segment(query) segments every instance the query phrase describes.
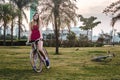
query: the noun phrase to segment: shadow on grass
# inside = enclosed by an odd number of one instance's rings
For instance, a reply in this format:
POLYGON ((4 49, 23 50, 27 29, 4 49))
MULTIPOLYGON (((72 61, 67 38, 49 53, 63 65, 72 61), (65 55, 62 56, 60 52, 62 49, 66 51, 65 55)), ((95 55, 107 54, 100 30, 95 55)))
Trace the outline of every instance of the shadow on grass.
POLYGON ((106 53, 106 51, 89 51, 89 53, 106 53))
POLYGON ((5 68, 4 69, 0 69, 0 75, 1 79, 15 80, 20 80, 29 79, 29 76, 28 75, 32 76, 30 75, 36 75, 35 72, 30 69, 25 69, 21 70, 17 69, 5 68))

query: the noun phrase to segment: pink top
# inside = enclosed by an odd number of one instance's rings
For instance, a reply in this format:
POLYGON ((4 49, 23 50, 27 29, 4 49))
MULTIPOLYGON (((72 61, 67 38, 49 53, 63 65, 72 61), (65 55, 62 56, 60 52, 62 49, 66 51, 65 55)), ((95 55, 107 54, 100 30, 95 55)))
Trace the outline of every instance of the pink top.
POLYGON ((40 38, 41 35, 39 29, 38 25, 34 25, 32 30, 31 37, 31 41, 38 40, 36 39, 40 38))

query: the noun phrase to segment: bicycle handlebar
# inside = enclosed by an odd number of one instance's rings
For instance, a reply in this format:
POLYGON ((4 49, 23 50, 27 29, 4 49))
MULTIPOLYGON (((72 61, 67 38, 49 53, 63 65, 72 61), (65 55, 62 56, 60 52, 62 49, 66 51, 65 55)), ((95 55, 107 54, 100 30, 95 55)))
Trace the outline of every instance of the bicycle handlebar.
POLYGON ((28 41, 30 42, 26 42, 26 45, 32 45, 30 44, 35 43, 39 41, 44 41, 44 39, 40 39, 42 38, 38 39, 32 42, 28 41))

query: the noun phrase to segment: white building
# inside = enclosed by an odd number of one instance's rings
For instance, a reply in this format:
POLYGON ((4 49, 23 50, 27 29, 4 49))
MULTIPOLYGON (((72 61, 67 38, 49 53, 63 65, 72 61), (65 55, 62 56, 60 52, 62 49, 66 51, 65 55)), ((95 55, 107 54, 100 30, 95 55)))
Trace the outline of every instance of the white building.
MULTIPOLYGON (((87 35, 87 31, 84 31, 82 30, 78 27, 71 27, 70 30, 75 33, 78 38, 80 34, 87 35)), ((70 32, 66 29, 62 30, 60 30, 60 39, 65 40, 66 40, 67 34, 70 32)), ((48 28, 45 28, 47 29, 43 31, 43 34, 47 34, 46 35, 50 34, 54 34, 54 31, 52 29, 48 28)), ((91 39, 91 31, 89 31, 88 34, 88 38, 91 39)))

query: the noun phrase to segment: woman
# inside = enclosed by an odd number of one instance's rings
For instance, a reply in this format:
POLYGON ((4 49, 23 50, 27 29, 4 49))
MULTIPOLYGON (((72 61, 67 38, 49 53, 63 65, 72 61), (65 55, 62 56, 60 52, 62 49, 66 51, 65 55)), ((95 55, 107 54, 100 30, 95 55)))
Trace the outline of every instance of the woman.
MULTIPOLYGON (((42 25, 41 27, 42 23, 40 19, 39 20, 39 15, 40 14, 36 13, 33 15, 33 20, 30 22, 29 26, 29 30, 30 32, 28 37, 28 41, 26 42, 32 42, 38 39, 43 39, 42 32, 41 34, 41 29, 42 25)), ((37 46, 41 54, 44 58, 46 63, 47 68, 51 67, 49 66, 49 62, 48 58, 45 54, 43 50, 43 41, 39 40, 38 43, 38 45, 37 46)), ((36 68, 36 66, 33 67, 36 68)))

